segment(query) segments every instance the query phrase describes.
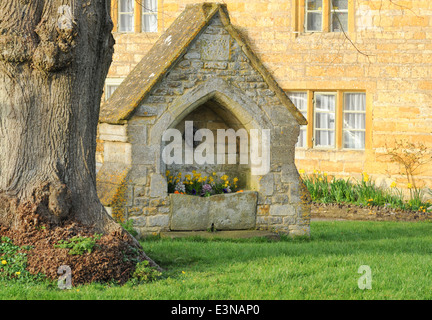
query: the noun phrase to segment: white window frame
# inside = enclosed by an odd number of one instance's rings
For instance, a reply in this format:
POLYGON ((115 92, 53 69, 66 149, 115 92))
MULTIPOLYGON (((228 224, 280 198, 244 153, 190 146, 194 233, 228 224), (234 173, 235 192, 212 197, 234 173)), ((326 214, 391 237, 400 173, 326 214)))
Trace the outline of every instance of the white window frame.
POLYGON ((338 102, 337 97, 337 92, 331 91, 332 92, 327 92, 315 91, 317 92, 313 92, 313 148, 318 149, 323 149, 327 150, 332 149, 330 150, 336 149, 337 126, 336 125, 338 120, 337 115, 338 102), (334 114, 334 124, 333 129, 326 129, 316 128, 316 116, 317 112, 316 103, 316 95, 320 95, 318 94, 325 95, 334 95, 335 99, 334 101, 335 101, 334 111, 323 112, 319 112, 317 113, 324 114, 334 114), (334 134, 333 144, 331 145, 317 145, 316 142, 317 141, 316 136, 316 132, 318 131, 332 131, 334 134))
MULTIPOLYGON (((295 105, 297 109, 301 112, 306 119, 307 119, 308 105, 308 92, 306 91, 291 91, 287 93, 291 101, 294 103, 291 99, 291 94, 304 94, 306 99, 306 103, 304 109, 300 109, 297 105, 295 105)), ((308 134, 307 129, 307 125, 303 125, 301 126, 300 127, 300 131, 299 138, 302 132, 304 132, 304 137, 305 137, 304 141, 304 145, 299 145, 299 140, 294 147, 298 148, 305 149, 308 147, 308 142, 307 138, 308 134)))
POLYGON ((330 24, 330 32, 348 32, 349 18, 349 7, 348 9, 349 4, 349 0, 345 0, 347 1, 347 8, 345 9, 334 9, 332 0, 328 0, 330 1, 330 10, 331 12, 329 24, 330 24), (347 24, 346 26, 342 26, 343 31, 334 30, 333 27, 333 15, 337 13, 346 13, 347 15, 347 24))
POLYGON ((104 88, 104 99, 105 101, 109 99, 110 97, 109 95, 109 98, 106 94, 108 91, 108 86, 117 86, 117 87, 123 82, 124 78, 106 78, 104 88))
POLYGON ((132 33, 135 31, 134 28, 134 22, 135 0, 132 0, 132 12, 122 12, 121 9, 121 1, 123 0, 118 0, 118 23, 117 21, 118 26, 117 28, 118 32, 125 33, 132 33), (133 22, 132 26, 132 30, 121 30, 121 16, 123 15, 132 15, 132 20, 133 22))
POLYGON ((321 9, 322 10, 315 9, 317 10, 309 10, 308 7, 308 0, 305 0, 305 6, 304 10, 305 14, 304 21, 304 28, 305 32, 322 32, 323 30, 323 25, 324 21, 323 17, 324 13, 323 7, 324 3, 326 0, 322 0, 321 9), (319 30, 309 30, 308 27, 308 13, 320 13, 321 15, 321 29, 319 30))
POLYGON ((343 107, 342 105, 343 110, 342 115, 343 116, 342 123, 343 121, 342 130, 342 149, 347 150, 365 150, 366 144, 366 94, 367 93, 363 92, 345 91, 347 92, 343 92, 343 107), (365 102, 364 111, 352 110, 346 111, 345 105, 346 98, 346 94, 364 94, 365 96, 365 102), (365 141, 363 143, 364 147, 362 148, 345 148, 345 138, 344 140, 345 135, 345 131, 356 132, 364 132, 365 141), (365 128, 363 129, 346 129, 344 124, 345 114, 364 114, 365 116, 365 128))
MULTIPOLYGON (((147 33, 154 33, 158 32, 159 21, 158 20, 158 9, 159 5, 158 0, 156 0, 156 7, 155 11, 154 8, 151 8, 151 11, 147 11, 145 10, 150 10, 144 6, 146 5, 142 5, 141 16, 141 31, 147 33), (156 16, 156 31, 149 31, 145 30, 144 17, 148 15, 149 16, 156 16)), ((145 4, 144 0, 142 0, 144 2, 145 4)))

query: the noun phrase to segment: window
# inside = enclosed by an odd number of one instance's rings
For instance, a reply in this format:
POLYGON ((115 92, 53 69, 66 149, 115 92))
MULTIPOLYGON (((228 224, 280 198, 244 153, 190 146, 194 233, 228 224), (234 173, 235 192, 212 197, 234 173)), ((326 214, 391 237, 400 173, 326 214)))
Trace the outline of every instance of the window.
POLYGON ((315 93, 314 102, 314 147, 324 147, 335 148, 335 129, 336 107, 336 93, 315 93))
POLYGON ((119 9, 118 14, 118 31, 121 32, 134 32, 134 0, 118 0, 119 5, 118 6, 119 9))
POLYGON ((343 147, 351 149, 365 149, 365 137, 366 129, 365 131, 366 115, 366 102, 365 93, 345 93, 344 96, 343 127, 343 147))
POLYGON ((354 31, 354 0, 296 0, 297 6, 296 12, 293 21, 293 27, 300 32, 345 32, 354 31))
POLYGON ((159 0, 144 0, 142 8, 142 32, 157 32, 158 30, 158 24, 157 9, 158 11, 157 2, 159 0))
POLYGON ((348 31, 348 0, 332 0, 331 3, 331 31, 334 32, 343 32, 348 31))
MULTIPOLYGON (((303 115, 306 119, 307 117, 307 92, 289 92, 288 95, 290 99, 297 108, 303 115)), ((300 128, 300 132, 298 140, 296 147, 306 148, 307 146, 307 126, 301 126, 300 128)))
POLYGON ((354 92, 338 90, 332 91, 320 91, 307 90, 287 92, 287 95, 300 112, 305 116, 308 121, 308 126, 301 126, 301 129, 296 147, 301 148, 333 149, 364 150, 367 146, 367 142, 368 118, 366 109, 366 93, 362 92, 354 92))
POLYGON ((323 10, 322 5, 322 0, 307 0, 305 11, 306 31, 310 32, 313 31, 322 31, 323 10))
POLYGON ((120 85, 123 80, 123 78, 107 78, 105 82, 105 100, 107 100, 111 97, 114 92, 120 85))

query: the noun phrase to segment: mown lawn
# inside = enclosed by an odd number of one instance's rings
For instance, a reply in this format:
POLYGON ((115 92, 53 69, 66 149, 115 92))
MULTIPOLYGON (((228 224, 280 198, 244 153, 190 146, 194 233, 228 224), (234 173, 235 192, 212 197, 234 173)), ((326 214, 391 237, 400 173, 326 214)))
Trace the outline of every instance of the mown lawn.
POLYGON ((311 222, 311 232, 312 236, 310 240, 291 240, 287 239, 277 242, 271 242, 260 239, 240 240, 236 241, 192 239, 171 240, 154 238, 142 242, 145 251, 166 270, 162 279, 146 284, 132 286, 96 285, 80 286, 67 290, 57 289, 55 285, 47 286, 27 286, 0 282, 0 299, 155 299, 159 300, 186 299, 224 300, 245 299, 275 300, 284 299, 432 299, 432 223, 426 222, 411 223, 399 222, 319 221, 311 222), (361 265, 368 265, 372 273, 372 289, 360 290, 357 282, 362 275, 357 272, 361 265))

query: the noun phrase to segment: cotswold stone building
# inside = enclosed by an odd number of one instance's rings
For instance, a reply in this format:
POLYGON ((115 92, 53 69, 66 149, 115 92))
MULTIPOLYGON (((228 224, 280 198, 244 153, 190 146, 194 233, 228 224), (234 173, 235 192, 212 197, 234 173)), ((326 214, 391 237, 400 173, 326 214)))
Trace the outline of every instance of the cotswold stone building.
POLYGON ((143 233, 173 230, 206 230, 212 228, 219 230, 264 229, 287 233, 291 235, 309 235, 309 209, 305 196, 294 161, 294 152, 299 133, 299 126, 308 123, 230 22, 226 6, 217 4, 194 4, 187 7, 124 80, 101 108, 99 137, 103 150, 103 160, 98 172, 98 192, 103 203, 115 215, 134 220, 136 228, 143 233), (200 172, 203 176, 224 175, 238 178, 239 186, 245 191, 208 197, 168 194, 167 171, 185 174, 200 172), (205 142, 208 148, 223 145, 222 162, 210 157, 204 164, 195 158, 189 162, 185 159, 186 149, 181 151, 178 162, 170 163, 164 157, 164 150, 171 144, 164 134, 174 128, 180 137, 176 143, 179 148, 187 147, 188 124, 192 129, 207 133, 205 142), (246 133, 230 141, 225 135, 227 130, 246 133), (234 145, 234 161, 227 162, 229 143, 234 145), (209 135, 218 138, 209 142, 209 135), (220 142, 220 129, 224 133, 220 142))
MULTIPOLYGON (((399 165, 389 162, 385 152, 397 141, 421 142, 432 149, 432 69, 431 65, 432 35, 432 2, 428 0, 394 1, 386 0, 225 0, 232 24, 247 40, 254 52, 278 83, 307 118, 308 124, 302 128, 296 151, 297 167, 311 173, 314 169, 341 176, 360 178, 361 172, 367 172, 374 180, 378 179, 389 185, 394 180, 400 188, 406 185, 406 177, 402 175, 399 165)), ((156 41, 188 5, 199 1, 193 0, 112 0, 112 14, 114 25, 115 49, 114 60, 107 79, 105 92, 107 97, 142 58, 156 41)), ((419 185, 432 187, 432 163, 419 169, 416 178, 419 185)), ((103 152, 101 148, 97 158, 102 162, 103 152)))
MULTIPOLYGON (((231 24, 246 41, 258 59, 309 122, 301 127, 295 153, 296 167, 308 173, 319 170, 335 176, 361 178, 361 172, 366 172, 375 180, 387 186, 394 182, 400 187, 406 186, 407 180, 398 164, 390 161, 386 152, 399 141, 424 144, 430 150, 432 146, 432 69, 431 65, 432 35, 432 2, 427 0, 398 1, 382 0, 257 0, 243 1, 225 0, 231 24)), ((128 0, 112 0, 112 16, 114 23, 115 50, 114 59, 106 81, 105 96, 106 100, 190 3, 197 1, 159 0, 140 1, 128 0)), ((432 188, 432 162, 420 167, 415 177, 419 186, 432 188)), ((98 148, 97 159, 100 168, 108 151, 102 142, 98 148)))

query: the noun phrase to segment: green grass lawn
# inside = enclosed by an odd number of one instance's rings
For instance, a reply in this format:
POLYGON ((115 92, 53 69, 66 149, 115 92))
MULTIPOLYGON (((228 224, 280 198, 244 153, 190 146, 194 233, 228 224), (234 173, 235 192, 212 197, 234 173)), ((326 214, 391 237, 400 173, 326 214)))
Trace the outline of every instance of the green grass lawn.
POLYGON ((310 240, 285 240, 274 242, 255 239, 233 241, 221 240, 186 239, 150 239, 142 242, 145 252, 166 269, 163 278, 148 284, 117 286, 95 284, 75 287, 70 290, 58 290, 55 285, 47 286, 24 286, 0 281, 0 299, 181 299, 229 300, 240 299, 383 299, 432 299, 432 223, 426 222, 411 223, 399 222, 319 221, 311 222, 311 232, 312 236, 310 240), (357 271, 362 264, 370 266, 372 274, 372 290, 360 290, 357 282, 361 276, 357 271))

